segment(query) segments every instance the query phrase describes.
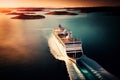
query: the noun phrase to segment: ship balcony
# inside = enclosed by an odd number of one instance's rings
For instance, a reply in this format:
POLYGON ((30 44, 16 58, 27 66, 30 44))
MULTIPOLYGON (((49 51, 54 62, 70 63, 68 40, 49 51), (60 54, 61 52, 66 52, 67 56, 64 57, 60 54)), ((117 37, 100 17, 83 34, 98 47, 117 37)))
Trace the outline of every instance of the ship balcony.
POLYGON ((70 47, 65 49, 67 50, 65 51, 77 50, 82 50, 82 47, 70 47))
POLYGON ((72 53, 83 52, 82 50, 68 50, 70 51, 66 51, 66 53, 72 53))
POLYGON ((69 44, 71 45, 66 45, 65 44, 66 48, 77 47, 82 47, 82 44, 69 44))
POLYGON ((83 52, 69 52, 71 53, 67 53, 67 56, 74 59, 75 58, 80 58, 82 56, 83 52))

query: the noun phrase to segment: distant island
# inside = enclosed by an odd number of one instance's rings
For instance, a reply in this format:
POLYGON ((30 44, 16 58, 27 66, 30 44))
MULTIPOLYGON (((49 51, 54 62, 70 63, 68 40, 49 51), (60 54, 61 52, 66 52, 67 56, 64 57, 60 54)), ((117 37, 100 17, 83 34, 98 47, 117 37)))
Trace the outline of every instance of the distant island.
POLYGON ((77 15, 79 14, 75 13, 64 11, 51 11, 53 12, 49 12, 45 14, 54 15, 77 15))
POLYGON ((42 15, 30 15, 22 14, 11 18, 12 19, 44 19, 46 17, 42 15))
POLYGON ((120 6, 116 7, 105 6, 102 6, 98 7, 76 7, 68 8, 64 8, 67 9, 69 11, 80 11, 80 13, 85 13, 98 12, 120 12, 120 6))
POLYGON ((34 12, 39 11, 43 11, 45 9, 43 8, 38 8, 40 7, 36 8, 38 7, 34 8, 28 7, 30 8, 18 8, 17 11, 30 11, 34 12))
POLYGON ((70 7, 60 8, 56 8, 42 7, 25 7, 11 8, 0 8, 0 13, 6 13, 4 14, 8 13, 8 15, 21 15, 21 13, 19 12, 21 12, 25 14, 27 13, 28 14, 33 13, 37 11, 52 11, 45 14, 52 15, 78 15, 80 13, 86 13, 101 12, 110 12, 110 14, 105 14, 110 16, 114 15, 112 16, 119 16, 120 14, 119 15, 120 11, 120 6, 113 7, 111 6, 100 6, 98 7, 70 7), (74 13, 74 11, 80 12, 78 13, 74 13), (16 13, 12 11, 17 11, 17 13, 16 13), (62 10, 66 10, 65 11, 61 11, 62 10), (61 10, 59 11, 57 10, 61 10))
POLYGON ((5 15, 18 15, 29 14, 36 14, 32 12, 10 12, 5 15))

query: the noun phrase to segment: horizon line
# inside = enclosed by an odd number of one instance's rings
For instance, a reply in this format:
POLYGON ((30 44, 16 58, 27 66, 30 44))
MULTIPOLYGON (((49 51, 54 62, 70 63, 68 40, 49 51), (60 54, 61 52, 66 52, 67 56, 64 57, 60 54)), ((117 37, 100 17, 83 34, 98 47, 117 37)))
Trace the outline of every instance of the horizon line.
POLYGON ((1 8, 90 8, 94 7, 92 8, 97 7, 120 7, 120 5, 118 6, 74 6, 62 7, 48 7, 36 6, 31 7, 33 6, 26 6, 14 7, 0 7, 1 8))

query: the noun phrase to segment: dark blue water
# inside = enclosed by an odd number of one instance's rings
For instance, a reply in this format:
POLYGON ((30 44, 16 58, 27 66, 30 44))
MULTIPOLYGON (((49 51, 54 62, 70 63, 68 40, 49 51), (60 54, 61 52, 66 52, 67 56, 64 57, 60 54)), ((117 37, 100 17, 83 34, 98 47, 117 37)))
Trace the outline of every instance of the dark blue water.
POLYGON ((14 20, 5 15, 3 16, 1 13, 0 24, 0 75, 0 79, 5 80, 10 80, 8 79, 17 80, 39 80, 69 80, 67 71, 64 62, 56 60, 50 53, 47 41, 51 33, 53 28, 60 24, 64 27, 72 31, 73 36, 77 38, 82 40, 84 53, 85 54, 96 61, 107 70, 113 74, 119 77, 120 77, 120 71, 119 67, 120 63, 119 64, 120 57, 119 59, 120 48, 119 50, 120 42, 119 43, 120 39, 119 37, 120 31, 119 25, 120 27, 120 16, 107 16, 100 13, 90 13, 88 14, 84 14, 77 16, 51 16, 45 15, 47 19, 39 20, 14 20))

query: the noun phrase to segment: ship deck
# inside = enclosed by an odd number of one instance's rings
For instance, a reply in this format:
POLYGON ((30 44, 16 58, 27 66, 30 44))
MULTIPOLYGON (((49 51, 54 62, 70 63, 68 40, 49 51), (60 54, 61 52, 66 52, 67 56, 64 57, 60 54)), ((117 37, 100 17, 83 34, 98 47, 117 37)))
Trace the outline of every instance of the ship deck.
POLYGON ((54 34, 61 39, 63 43, 67 43, 74 42, 79 42, 81 41, 75 38, 68 39, 67 40, 66 35, 60 35, 58 34, 64 31, 54 31, 54 34))
POLYGON ((80 42, 80 40, 78 40, 75 38, 70 39, 62 38, 60 39, 65 43, 77 42, 80 42))

